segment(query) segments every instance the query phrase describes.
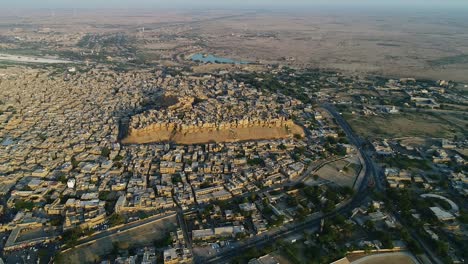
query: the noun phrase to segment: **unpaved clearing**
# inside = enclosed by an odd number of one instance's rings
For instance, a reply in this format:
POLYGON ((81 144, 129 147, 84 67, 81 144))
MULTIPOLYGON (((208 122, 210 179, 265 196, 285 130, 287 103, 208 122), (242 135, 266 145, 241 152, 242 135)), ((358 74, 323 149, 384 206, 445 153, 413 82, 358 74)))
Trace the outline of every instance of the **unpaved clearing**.
POLYGON ((148 223, 127 231, 118 232, 108 237, 97 239, 93 243, 83 246, 75 248, 60 254, 60 256, 55 261, 55 263, 65 263, 69 264, 78 263, 96 263, 103 260, 105 256, 111 253, 115 246, 121 249, 126 249, 140 246, 151 245, 153 241, 163 238, 166 234, 166 233, 175 229, 176 217, 172 216, 161 220, 148 223))
POLYGON ((346 159, 340 160, 327 164, 318 170, 316 173, 319 177, 335 183, 341 186, 347 186, 352 187, 355 180, 360 169, 361 165, 359 160, 357 156, 353 156, 346 159))
POLYGON ((419 263, 411 254, 404 252, 398 252, 394 253, 386 253, 367 256, 352 262, 352 264, 392 264, 396 263, 401 264, 414 264, 419 263))

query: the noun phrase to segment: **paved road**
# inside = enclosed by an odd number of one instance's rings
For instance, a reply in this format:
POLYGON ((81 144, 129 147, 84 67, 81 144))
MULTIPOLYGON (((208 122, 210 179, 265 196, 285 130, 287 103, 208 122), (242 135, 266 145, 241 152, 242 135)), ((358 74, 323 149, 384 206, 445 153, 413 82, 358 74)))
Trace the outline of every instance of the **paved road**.
MULTIPOLYGON (((338 124, 342 127, 349 139, 351 139, 353 144, 360 146, 359 150, 360 150, 366 163, 366 167, 368 170, 372 170, 373 179, 376 185, 377 190, 384 190, 384 183, 383 174, 377 167, 372 160, 362 148, 362 141, 354 135, 351 128, 341 115, 336 110, 333 106, 325 103, 322 107, 332 114, 338 124)), ((420 246, 433 263, 442 263, 434 253, 420 237, 417 233, 412 230, 412 228, 407 228, 415 241, 417 241, 420 246)), ((396 211, 395 215, 397 220, 402 224, 403 224, 402 220, 399 214, 396 211)))
POLYGON ((370 193, 369 189, 365 188, 364 191, 358 192, 350 201, 331 213, 323 215, 318 215, 300 223, 288 224, 277 230, 272 230, 248 240, 249 241, 242 241, 235 244, 233 249, 229 249, 221 252, 217 255, 209 258, 196 258, 194 263, 226 263, 233 258, 239 255, 239 253, 252 248, 265 246, 266 245, 295 233, 301 232, 307 229, 319 227, 322 219, 331 219, 336 216, 345 214, 349 212, 353 209, 361 205, 362 203, 370 193))
MULTIPOLYGON (((418 243, 425 253, 428 256, 432 263, 438 264, 442 264, 443 263, 434 253, 430 248, 419 235, 419 234, 410 227, 407 229, 414 240, 418 243)), ((403 225, 403 222, 401 216, 397 211, 396 213, 394 213, 395 218, 403 225)))
POLYGON ((333 212, 323 215, 318 215, 310 218, 305 221, 299 223, 287 224, 279 229, 271 230, 265 233, 245 241, 237 242, 232 249, 225 250, 214 256, 206 258, 201 257, 195 258, 195 263, 225 263, 237 256, 241 252, 248 249, 263 246, 294 233, 301 232, 306 229, 318 227, 323 219, 330 219, 336 216, 345 214, 360 206, 371 193, 368 183, 371 179, 377 183, 377 188, 383 188, 383 185, 380 181, 379 172, 372 160, 362 148, 363 142, 354 133, 349 125, 331 105, 322 106, 333 115, 338 123, 344 131, 350 143, 356 146, 360 153, 364 161, 364 166, 365 172, 356 193, 350 201, 340 206, 333 212))
POLYGON ((365 163, 366 173, 364 180, 360 188, 362 189, 370 181, 374 181, 375 185, 378 190, 384 190, 384 185, 382 180, 382 174, 380 170, 374 163, 368 153, 363 148, 364 141, 354 134, 354 133, 350 126, 345 120, 342 116, 335 108, 335 107, 329 104, 323 104, 322 107, 330 113, 335 119, 338 125, 342 128, 346 135, 350 143, 356 146, 362 157, 365 163))
MULTIPOLYGON (((356 195, 347 203, 340 206, 334 211, 329 214, 312 217, 303 222, 286 225, 279 229, 271 230, 263 234, 247 240, 235 243, 233 248, 225 250, 214 256, 206 258, 199 257, 195 259, 195 263, 226 263, 230 260, 238 255, 245 250, 252 248, 264 246, 272 242, 285 237, 289 235, 309 228, 318 227, 323 219, 329 219, 339 215, 345 214, 360 206, 365 199, 372 193, 371 185, 377 190, 382 192, 385 188, 383 173, 375 164, 367 152, 363 148, 364 141, 355 135, 351 128, 334 106, 327 104, 323 104, 322 107, 329 112, 335 119, 337 123, 344 131, 350 143, 356 146, 364 161, 364 167, 365 171, 358 187, 356 195)), ((441 263, 439 259, 434 255, 430 249, 419 236, 417 233, 409 229, 411 235, 419 244, 433 263, 441 263)), ((403 224, 398 213, 396 215, 397 220, 403 224)))

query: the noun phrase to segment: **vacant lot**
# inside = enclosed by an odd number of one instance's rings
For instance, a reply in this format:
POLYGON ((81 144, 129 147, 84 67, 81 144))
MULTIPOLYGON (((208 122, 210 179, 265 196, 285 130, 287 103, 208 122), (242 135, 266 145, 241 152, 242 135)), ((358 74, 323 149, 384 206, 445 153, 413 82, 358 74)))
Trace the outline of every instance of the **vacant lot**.
POLYGON ((346 159, 333 162, 328 164, 324 166, 320 169, 316 173, 319 177, 335 183, 341 186, 347 186, 352 187, 358 172, 359 172, 361 166, 358 157, 351 157, 346 159))
POLYGON ((415 113, 406 113, 382 116, 365 116, 345 114, 347 120, 355 131, 360 135, 371 138, 386 138, 409 137, 413 137, 452 138, 458 131, 447 121, 425 113, 415 113))
POLYGON ((76 248, 62 253, 56 261, 58 263, 65 263, 69 264, 76 263, 93 263, 98 262, 103 258, 101 257, 111 253, 115 245, 122 249, 151 244, 154 241, 163 238, 167 232, 175 230, 175 224, 177 221, 175 216, 161 220, 149 223, 127 231, 117 232, 114 235, 96 240, 95 242, 88 245, 76 248))

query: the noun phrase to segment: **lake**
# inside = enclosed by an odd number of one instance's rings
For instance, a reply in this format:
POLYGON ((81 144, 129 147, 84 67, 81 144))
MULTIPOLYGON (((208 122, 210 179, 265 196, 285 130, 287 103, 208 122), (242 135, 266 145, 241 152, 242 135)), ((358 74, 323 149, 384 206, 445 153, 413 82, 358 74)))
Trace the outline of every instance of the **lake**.
POLYGON ((249 62, 243 61, 238 61, 227 58, 217 57, 213 55, 210 54, 205 56, 202 54, 199 53, 194 55, 191 58, 192 61, 200 61, 206 63, 210 62, 211 63, 217 63, 236 64, 249 64, 249 62))

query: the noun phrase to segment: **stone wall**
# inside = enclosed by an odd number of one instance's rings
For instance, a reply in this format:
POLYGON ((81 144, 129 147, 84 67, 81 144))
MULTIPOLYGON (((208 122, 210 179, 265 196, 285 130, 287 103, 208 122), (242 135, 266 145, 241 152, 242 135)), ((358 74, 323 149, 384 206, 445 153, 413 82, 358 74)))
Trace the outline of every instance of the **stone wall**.
POLYGON ((168 141, 175 141, 176 143, 187 144, 193 139, 193 144, 213 141, 218 142, 230 142, 250 140, 271 139, 285 138, 297 134, 304 135, 303 129, 291 120, 279 119, 272 119, 270 120, 242 120, 234 122, 207 123, 190 125, 166 122, 151 124, 143 128, 130 128, 128 136, 121 141, 125 144, 133 144, 168 141))

